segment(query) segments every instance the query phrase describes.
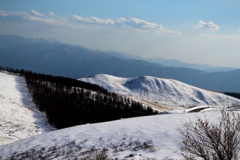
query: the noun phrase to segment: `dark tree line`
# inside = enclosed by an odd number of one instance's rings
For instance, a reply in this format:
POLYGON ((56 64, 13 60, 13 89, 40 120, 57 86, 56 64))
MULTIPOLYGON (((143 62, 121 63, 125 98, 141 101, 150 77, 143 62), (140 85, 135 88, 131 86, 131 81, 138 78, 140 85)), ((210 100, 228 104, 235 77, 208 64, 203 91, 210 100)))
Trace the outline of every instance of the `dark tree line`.
POLYGON ((236 98, 240 99, 240 93, 230 92, 222 92, 225 94, 236 98))
POLYGON ((34 72, 15 69, 4 68, 4 70, 7 70, 13 74, 17 74, 21 76, 25 77, 28 88, 33 97, 34 102, 40 111, 42 111, 46 113, 49 122, 54 126, 59 129, 87 123, 93 123, 102 122, 126 118, 158 114, 158 112, 153 110, 152 108, 143 106, 141 103, 137 102, 123 96, 110 92, 103 88, 97 85, 91 84, 73 79, 69 78, 42 74, 32 73, 34 72))

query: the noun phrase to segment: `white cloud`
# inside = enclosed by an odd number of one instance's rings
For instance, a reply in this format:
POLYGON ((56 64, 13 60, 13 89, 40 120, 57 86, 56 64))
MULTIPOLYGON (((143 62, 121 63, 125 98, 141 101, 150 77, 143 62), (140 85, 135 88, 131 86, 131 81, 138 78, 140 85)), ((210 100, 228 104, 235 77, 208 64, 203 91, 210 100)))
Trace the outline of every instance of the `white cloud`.
POLYGON ((70 19, 76 22, 92 23, 99 24, 103 24, 113 26, 123 27, 123 26, 135 29, 136 32, 141 33, 151 33, 159 35, 180 35, 183 34, 179 31, 176 31, 166 30, 162 25, 145 21, 140 19, 134 18, 129 19, 131 20, 127 20, 124 18, 119 18, 115 21, 110 19, 103 20, 96 17, 86 18, 81 17, 76 15, 74 15, 70 17, 70 19))
MULTIPOLYGON (((139 33, 158 35, 171 35, 178 36, 183 34, 179 31, 174 31, 165 29, 162 25, 135 18, 132 18, 128 20, 124 18, 120 18, 115 21, 111 19, 101 19, 97 17, 85 18, 75 15, 72 16, 67 19, 44 18, 43 19, 43 14, 37 12, 33 10, 30 11, 30 13, 22 12, 6 12, 2 10, 0 10, 0 18, 1 16, 3 21, 9 21, 19 23, 26 23, 24 24, 30 23, 34 24, 39 25, 39 23, 43 23, 53 26, 71 27, 80 28, 90 28, 94 30, 95 29, 111 29, 106 27, 109 27, 107 26, 114 27, 115 27, 120 31, 119 29, 124 30, 128 30, 139 33), (81 23, 87 23, 92 25, 86 26, 81 25, 81 23), (76 22, 80 23, 80 24, 76 24, 72 22, 76 22), (99 25, 105 25, 103 26, 97 26, 99 25)), ((48 13, 50 15, 54 15, 53 11, 48 13)))
POLYGON ((219 26, 210 21, 207 23, 201 20, 198 22, 200 23, 193 27, 196 29, 199 29, 207 31, 216 30, 220 29, 219 28, 219 26))
POLYGON ((7 15, 9 14, 4 11, 0 9, 0 16, 7 17, 5 16, 9 16, 7 15))
POLYGON ((206 34, 202 34, 200 35, 212 38, 217 38, 231 40, 240 40, 240 36, 224 36, 220 35, 206 34))
POLYGON ((135 18, 131 18, 131 20, 127 20, 124 18, 120 18, 118 22, 119 23, 124 24, 122 25, 127 25, 134 28, 145 29, 164 29, 162 25, 157 24, 148 22, 140 19, 135 18))
POLYGON ((100 19, 96 17, 86 18, 81 17, 76 15, 74 15, 69 18, 72 20, 78 22, 85 22, 90 23, 103 24, 107 24, 114 25, 115 23, 115 21, 110 19, 100 19))
POLYGON ((57 20, 53 19, 46 19, 39 17, 33 16, 30 14, 24 12, 20 12, 22 13, 12 14, 20 17, 21 17, 27 20, 32 21, 44 22, 45 23, 58 25, 62 23, 61 22, 57 20))
POLYGON ((28 16, 28 17, 25 18, 31 21, 37 21, 46 23, 51 24, 59 25, 62 23, 57 20, 53 19, 45 19, 37 17, 32 16, 28 16))
POLYGON ((117 21, 117 23, 122 25, 127 26, 132 28, 137 29, 137 32, 144 33, 152 33, 158 35, 172 35, 177 36, 182 35, 182 32, 178 31, 176 31, 166 30, 162 25, 145 21, 140 19, 134 18, 129 19, 131 20, 127 20, 124 18, 119 18, 117 21))
POLYGON ((122 17, 123 18, 118 18, 116 22, 118 23, 122 23, 126 21, 126 19, 122 17))
POLYGON ((35 16, 29 13, 23 12, 6 12, 2 10, 0 10, 0 18, 3 17, 0 20, 14 22, 19 23, 23 23, 26 25, 29 23, 33 24, 38 25, 41 23, 42 23, 46 24, 43 26, 47 27, 47 26, 53 29, 53 28, 58 26, 59 27, 71 27, 80 28, 84 28, 84 26, 79 25, 75 25, 71 23, 70 23, 65 19, 58 19, 58 20, 53 18, 49 19, 35 16))
POLYGON ((33 10, 30 10, 29 13, 34 16, 41 17, 43 17, 43 14, 33 10))
POLYGON ((47 14, 53 16, 54 16, 54 13, 52 11, 47 14))
POLYGON ((0 9, 0 13, 4 13, 6 12, 0 9))

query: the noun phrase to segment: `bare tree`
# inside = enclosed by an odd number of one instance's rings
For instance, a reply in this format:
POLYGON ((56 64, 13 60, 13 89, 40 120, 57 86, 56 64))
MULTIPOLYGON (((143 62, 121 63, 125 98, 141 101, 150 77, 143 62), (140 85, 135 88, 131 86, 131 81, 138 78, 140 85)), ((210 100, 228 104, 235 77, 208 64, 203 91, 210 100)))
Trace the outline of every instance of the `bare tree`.
POLYGON ((205 160, 237 160, 238 158, 240 139, 240 114, 224 110, 220 110, 219 119, 217 122, 210 122, 207 118, 203 119, 197 118, 196 122, 188 122, 183 125, 183 129, 179 130, 183 138, 179 147, 185 159, 189 160, 193 160, 199 157, 203 158, 205 160))

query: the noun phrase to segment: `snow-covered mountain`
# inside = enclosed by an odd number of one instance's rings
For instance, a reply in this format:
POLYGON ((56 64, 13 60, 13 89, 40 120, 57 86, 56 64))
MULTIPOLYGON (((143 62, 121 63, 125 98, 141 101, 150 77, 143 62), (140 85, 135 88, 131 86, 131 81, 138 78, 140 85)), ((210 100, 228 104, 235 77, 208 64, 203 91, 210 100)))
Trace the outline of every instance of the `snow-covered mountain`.
POLYGON ((230 106, 240 104, 240 100, 232 97, 227 96, 221 93, 206 90, 202 89, 180 82, 176 80, 159 78, 148 76, 144 76, 132 78, 122 78, 104 74, 97 74, 97 75, 90 77, 77 79, 79 80, 99 85, 107 89, 108 91, 117 93, 118 94, 132 97, 141 100, 149 101, 157 103, 163 105, 169 105, 190 107, 195 106, 230 106))
POLYGON ((28 38, 26 39, 32 42, 38 42, 53 43, 60 43, 60 42, 50 37, 46 36, 33 36, 35 37, 28 38))
POLYGON ((46 132, 56 130, 48 124, 46 117, 44 114, 38 111, 35 105, 32 101, 31 95, 28 91, 24 78, 16 76, 10 75, 0 72, 0 146, 33 136, 46 132))

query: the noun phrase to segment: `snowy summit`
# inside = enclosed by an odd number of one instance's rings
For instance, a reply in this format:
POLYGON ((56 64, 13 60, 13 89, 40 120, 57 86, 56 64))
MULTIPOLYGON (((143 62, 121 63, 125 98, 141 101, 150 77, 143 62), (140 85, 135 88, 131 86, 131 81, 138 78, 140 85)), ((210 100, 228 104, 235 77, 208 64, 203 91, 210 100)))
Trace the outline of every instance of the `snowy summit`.
POLYGON ((240 104, 240 100, 220 93, 206 90, 189 85, 176 80, 170 79, 166 79, 148 76, 144 76, 132 78, 122 78, 109 75, 105 74, 98 74, 91 77, 78 79, 78 80, 95 84, 99 85, 107 89, 108 91, 117 93, 118 94, 132 97, 141 100, 149 101, 161 104, 162 105, 191 107, 196 106, 231 106, 235 105, 240 104))

